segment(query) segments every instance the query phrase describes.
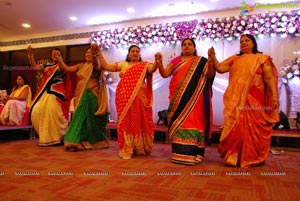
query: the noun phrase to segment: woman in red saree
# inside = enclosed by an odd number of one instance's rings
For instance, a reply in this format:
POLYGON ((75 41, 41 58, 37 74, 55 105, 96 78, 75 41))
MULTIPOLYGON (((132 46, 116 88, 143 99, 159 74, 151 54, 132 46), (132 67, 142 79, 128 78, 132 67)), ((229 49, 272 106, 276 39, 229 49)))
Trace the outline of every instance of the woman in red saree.
POLYGON ((23 74, 19 74, 16 81, 16 85, 13 89, 10 95, 5 97, 6 102, 3 108, 0 108, 1 109, 0 116, 0 125, 9 126, 17 126, 22 124, 25 117, 24 115, 28 115, 29 108, 31 103, 32 94, 31 93, 31 89, 28 82, 27 78, 23 74))
POLYGON ((245 168, 255 165, 264 164, 269 152, 272 127, 273 124, 279 121, 277 79, 277 71, 270 57, 261 53, 257 49, 257 44, 255 39, 252 35, 246 34, 241 36, 240 41, 240 54, 232 56, 220 63, 216 59, 213 48, 209 50, 209 56, 211 56, 216 70, 221 73, 229 72, 229 84, 224 95, 224 127, 221 134, 219 149, 221 155, 224 159, 224 163, 231 166, 238 166, 245 168))
POLYGON ((194 165, 203 161, 206 140, 210 137, 212 122, 212 104, 211 100, 212 94, 212 85, 215 74, 214 68, 209 63, 205 57, 197 56, 195 43, 191 38, 187 38, 182 41, 181 47, 182 49, 182 55, 173 59, 166 68, 163 67, 162 62, 162 56, 159 52, 158 56, 160 61, 159 70, 162 77, 172 76, 169 87, 170 92, 169 99, 170 103, 168 111, 169 134, 172 144, 172 162, 189 165, 194 165))
POLYGON ((140 52, 140 47, 133 45, 129 48, 126 61, 111 64, 107 64, 101 52, 98 53, 101 66, 106 70, 114 72, 119 71, 121 80, 118 84, 116 91, 116 106, 118 117, 118 129, 117 127, 118 134, 119 156, 124 159, 130 159, 134 154, 139 155, 148 155, 152 152, 154 133, 154 129, 152 109, 152 100, 153 96, 152 83, 152 75, 156 69, 156 64, 141 61, 140 52))

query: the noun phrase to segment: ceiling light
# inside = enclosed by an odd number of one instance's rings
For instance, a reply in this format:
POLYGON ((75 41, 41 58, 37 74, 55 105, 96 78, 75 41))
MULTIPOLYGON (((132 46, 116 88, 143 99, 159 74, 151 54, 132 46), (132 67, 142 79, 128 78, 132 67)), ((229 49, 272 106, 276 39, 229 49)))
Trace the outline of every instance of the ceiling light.
POLYGON ((135 11, 136 10, 132 7, 130 7, 125 10, 129 13, 134 13, 135 11))
POLYGON ((77 21, 79 19, 75 16, 72 16, 68 18, 72 21, 77 21))
POLYGON ((32 26, 30 24, 24 23, 21 25, 25 28, 30 28, 32 26))

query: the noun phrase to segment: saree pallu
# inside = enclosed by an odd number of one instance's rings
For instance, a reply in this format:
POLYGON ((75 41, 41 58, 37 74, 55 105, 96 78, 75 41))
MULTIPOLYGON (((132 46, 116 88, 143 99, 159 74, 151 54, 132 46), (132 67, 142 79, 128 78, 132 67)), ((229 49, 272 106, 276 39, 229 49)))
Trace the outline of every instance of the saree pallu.
POLYGON ((127 159, 131 158, 133 154, 143 155, 147 155, 151 153, 153 145, 154 133, 154 126, 152 114, 152 74, 147 74, 146 62, 141 62, 129 68, 123 75, 116 89, 116 105, 118 116, 118 133, 119 155, 122 158, 127 159), (144 80, 146 77, 146 84, 144 80))
POLYGON ((211 101, 212 91, 212 84, 214 77, 209 79, 207 77, 208 66, 206 65, 207 59, 203 57, 194 57, 185 62, 181 62, 177 65, 181 68, 174 74, 169 86, 170 92, 170 97, 169 95, 170 102, 168 118, 169 126, 169 137, 171 138, 172 146, 172 162, 189 165, 194 165, 202 161, 204 156, 206 139, 210 138, 212 117, 212 105, 211 101))
POLYGON ((83 64, 79 69, 79 70, 76 74, 78 79, 77 80, 74 96, 74 104, 75 112, 72 120, 64 139, 65 142, 70 143, 76 144, 85 141, 90 142, 92 145, 102 141, 106 141, 106 134, 105 129, 108 122, 109 116, 107 110, 107 99, 103 98, 102 102, 99 102, 101 94, 106 94, 106 87, 103 78, 103 73, 101 73, 102 78, 100 84, 98 80, 95 80, 94 85, 88 85, 89 80, 90 81, 93 70, 93 66, 89 64, 83 64), (103 113, 99 113, 99 108, 105 108, 105 111, 103 113), (100 87, 100 85, 104 85, 104 86, 100 87))
POLYGON ((43 74, 43 79, 39 88, 36 93, 35 97, 33 99, 32 104, 30 109, 31 115, 31 122, 35 130, 39 136, 39 146, 48 146, 57 144, 61 143, 66 132, 68 127, 68 113, 71 97, 71 92, 67 89, 71 89, 71 81, 68 73, 63 75, 58 71, 59 67, 58 65, 53 65, 51 66, 45 66, 43 74))
POLYGON ((31 95, 31 90, 29 85, 25 85, 15 90, 10 94, 10 96, 15 97, 20 97, 20 96, 25 89, 28 89, 28 94, 27 99, 23 101, 17 100, 12 99, 8 100, 3 109, 0 116, 1 122, 10 122, 15 124, 16 125, 22 125, 22 122, 23 124, 25 117, 26 119, 28 118, 24 116, 29 114, 26 112, 28 111, 31 103, 32 93, 31 95))
POLYGON ((224 159, 224 163, 231 166, 236 166, 238 165, 243 168, 264 163, 269 153, 272 127, 272 124, 279 121, 279 114, 278 109, 273 110, 271 102, 273 95, 268 87, 264 84, 262 66, 267 60, 270 61, 275 79, 275 86, 277 86, 277 71, 269 56, 261 54, 249 54, 251 55, 233 56, 223 62, 232 63, 230 71, 229 85, 224 94, 224 127, 221 134, 219 146, 219 152, 224 159))

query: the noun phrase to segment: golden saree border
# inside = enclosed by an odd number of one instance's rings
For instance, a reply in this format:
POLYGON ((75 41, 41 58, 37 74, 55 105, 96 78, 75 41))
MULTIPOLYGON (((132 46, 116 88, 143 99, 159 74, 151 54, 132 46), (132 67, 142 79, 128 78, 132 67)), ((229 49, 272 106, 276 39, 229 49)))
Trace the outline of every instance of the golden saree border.
POLYGON ((76 88, 75 89, 73 99, 74 97, 74 108, 76 114, 76 109, 79 103, 82 98, 83 93, 86 88, 88 82, 92 74, 93 68, 92 64, 88 64, 85 63, 81 64, 80 63, 79 69, 76 74, 77 78, 76 88))

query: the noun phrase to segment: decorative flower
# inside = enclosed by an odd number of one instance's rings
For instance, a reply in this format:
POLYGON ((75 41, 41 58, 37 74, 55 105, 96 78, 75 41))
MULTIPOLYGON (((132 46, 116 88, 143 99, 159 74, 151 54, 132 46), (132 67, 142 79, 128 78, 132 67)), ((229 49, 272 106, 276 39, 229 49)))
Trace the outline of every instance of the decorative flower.
POLYGON ((158 43, 169 45, 170 44, 175 44, 179 41, 181 42, 186 37, 190 37, 194 39, 211 41, 226 40, 230 41, 239 38, 241 34, 247 33, 261 37, 265 37, 278 35, 281 37, 288 37, 286 36, 296 37, 300 36, 300 8, 299 10, 274 12, 258 14, 230 17, 207 19, 203 19, 187 21, 141 26, 110 30, 99 31, 92 34, 90 40, 97 42, 102 48, 109 48, 113 47, 117 48, 122 46, 127 47, 132 44, 143 46, 149 46, 158 43))
POLYGON ((300 51, 296 51, 292 53, 295 55, 295 59, 293 60, 292 64, 289 64, 288 60, 284 60, 284 64, 280 69, 279 76, 281 77, 282 81, 284 84, 288 84, 288 82, 289 80, 294 78, 295 76, 300 77, 299 68, 300 70, 300 51))

